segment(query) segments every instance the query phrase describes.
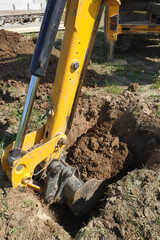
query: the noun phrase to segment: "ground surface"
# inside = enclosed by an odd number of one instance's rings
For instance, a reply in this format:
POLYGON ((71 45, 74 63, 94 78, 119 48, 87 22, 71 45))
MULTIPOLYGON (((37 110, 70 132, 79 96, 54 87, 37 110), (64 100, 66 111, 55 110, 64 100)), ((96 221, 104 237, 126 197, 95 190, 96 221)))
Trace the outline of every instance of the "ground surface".
MULTIPOLYGON (((12 188, 7 178, 0 167, 0 239, 108 239, 156 239, 160 239, 160 110, 160 55, 159 51, 160 41, 158 36, 132 36, 131 43, 126 53, 115 55, 119 59, 128 61, 127 65, 115 65, 107 63, 103 33, 100 28, 97 36, 93 52, 87 72, 71 130, 69 134, 66 148, 68 153, 67 162, 74 167, 78 165, 83 181, 93 178, 105 180, 106 186, 102 195, 95 209, 86 216, 79 218, 73 216, 68 208, 64 206, 46 206, 39 195, 30 190, 25 193, 20 193, 12 188)), ((30 77, 29 67, 36 40, 35 36, 24 36, 7 32, 0 31, 0 151, 14 140, 24 103, 30 77)), ((29 131, 36 129, 44 122, 40 120, 49 106, 51 90, 59 55, 59 50, 53 49, 46 77, 40 83, 37 94, 29 125, 29 131)), ((61 41, 57 39, 55 46, 61 48, 61 41)))

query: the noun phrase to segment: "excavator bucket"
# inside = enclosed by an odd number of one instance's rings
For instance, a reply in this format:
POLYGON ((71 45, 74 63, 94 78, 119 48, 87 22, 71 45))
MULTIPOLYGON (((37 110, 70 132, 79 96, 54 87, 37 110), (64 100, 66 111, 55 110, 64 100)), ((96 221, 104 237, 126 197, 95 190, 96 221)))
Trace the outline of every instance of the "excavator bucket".
POLYGON ((71 209, 74 214, 75 215, 79 215, 84 214, 91 210, 98 200, 101 194, 104 189, 104 184, 102 180, 91 179, 84 183, 80 178, 77 173, 77 169, 71 167, 64 162, 65 161, 61 162, 53 160, 49 167, 49 171, 48 171, 46 180, 45 199, 47 203, 51 204, 56 202, 60 203, 65 202, 71 209))

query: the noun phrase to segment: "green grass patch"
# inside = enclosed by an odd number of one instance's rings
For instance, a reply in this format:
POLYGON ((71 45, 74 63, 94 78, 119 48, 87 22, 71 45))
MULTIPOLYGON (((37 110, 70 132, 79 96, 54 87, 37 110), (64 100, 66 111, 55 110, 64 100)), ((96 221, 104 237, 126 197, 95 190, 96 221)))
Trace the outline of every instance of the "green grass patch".
POLYGON ((27 61, 27 58, 25 57, 19 57, 17 60, 23 63, 27 61))
POLYGON ((4 137, 0 142, 0 157, 1 157, 4 147, 4 137))
POLYGON ((26 200, 24 202, 24 207, 22 208, 26 208, 32 206, 34 203, 34 201, 30 199, 26 200))
POLYGON ((160 111, 156 111, 156 114, 159 118, 160 116, 160 111))
POLYGON ((54 47, 59 50, 60 50, 62 43, 62 42, 64 35, 64 31, 58 31, 56 37, 56 39, 54 43, 54 47))
POLYGON ((19 202, 22 204, 22 208, 26 208, 31 207, 34 203, 35 202, 31 199, 29 199, 19 202))
POLYGON ((52 99, 52 97, 51 96, 47 96, 46 101, 50 103, 51 103, 52 99))
POLYGON ((156 226, 157 225, 160 225, 160 218, 158 216, 155 221, 156 226))
POLYGON ((38 37, 39 33, 35 32, 31 32, 33 33, 22 33, 22 36, 27 36, 32 38, 33 39, 38 37))
POLYGON ((0 217, 3 219, 7 214, 8 216, 8 213, 9 209, 10 211, 9 206, 7 202, 5 204, 5 208, 1 210, 0 211, 0 217))
POLYGON ((142 110, 142 106, 141 105, 137 105, 135 111, 133 111, 134 116, 137 117, 138 117, 140 113, 142 110))
POLYGON ((147 90, 140 87, 139 87, 137 91, 141 93, 143 93, 147 92, 147 90))
POLYGON ((22 111, 19 111, 19 109, 16 109, 12 111, 11 114, 11 115, 16 117, 17 120, 20 120, 22 115, 22 111))
POLYGON ((130 222, 130 223, 134 228, 136 236, 137 234, 137 239, 145 239, 144 229, 143 228, 139 223, 139 222, 133 219, 129 219, 126 221, 130 222))
POLYGON ((159 89, 160 87, 160 81, 157 81, 153 84, 152 84, 150 88, 153 89, 159 89))
POLYGON ((141 78, 140 76, 140 80, 143 82, 152 83, 153 81, 150 77, 146 76, 142 76, 141 78))
POLYGON ((93 67, 93 63, 92 59, 90 59, 89 64, 90 67, 93 67))
POLYGON ((159 98, 160 96, 160 95, 157 95, 151 94, 150 97, 155 98, 159 98))
POLYGON ((127 77, 132 81, 130 82, 138 82, 138 79, 140 74, 136 72, 132 71, 127 73, 127 77))
POLYGON ((41 126, 43 125, 46 120, 47 119, 43 119, 44 113, 43 114, 40 110, 39 112, 35 109, 33 108, 30 119, 31 119, 30 124, 31 130, 37 129, 41 126))
POLYGON ((93 95, 92 91, 87 91, 83 94, 88 98, 91 97, 93 95))
POLYGON ((108 86, 106 86, 105 91, 108 93, 116 95, 121 94, 122 90, 122 88, 116 83, 111 83, 113 84, 108 84, 108 86))
POLYGON ((21 229, 25 229, 21 227, 15 227, 17 228, 12 228, 8 233, 8 235, 12 235, 18 231, 23 230, 21 229))

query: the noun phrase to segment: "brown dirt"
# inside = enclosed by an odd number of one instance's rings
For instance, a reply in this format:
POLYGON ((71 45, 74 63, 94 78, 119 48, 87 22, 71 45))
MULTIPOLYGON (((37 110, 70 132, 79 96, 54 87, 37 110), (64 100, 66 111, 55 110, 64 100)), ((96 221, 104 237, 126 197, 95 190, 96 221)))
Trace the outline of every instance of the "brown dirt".
POLYGON ((78 139, 74 145, 68 150, 68 163, 74 166, 78 166, 79 169, 82 175, 82 179, 85 181, 91 178, 104 179, 117 179, 125 175, 127 171, 146 164, 147 159, 149 158, 154 149, 158 148, 160 136, 159 119, 156 115, 152 115, 144 114, 147 108, 146 104, 144 103, 138 98, 139 94, 135 93, 135 94, 125 90, 116 100, 114 97, 105 102, 101 110, 97 123, 78 139), (141 109, 139 109, 139 104, 141 101, 141 109), (137 108, 139 112, 136 112, 137 108), (126 100, 127 97, 128 103, 126 100))
POLYGON ((138 89, 139 88, 139 84, 137 83, 133 83, 129 85, 128 90, 132 92, 136 92, 138 89))
MULTIPOLYGON (((0 77, 4 80, 8 80, 10 77, 17 80, 19 82, 21 78, 21 81, 26 83, 30 81, 30 75, 29 68, 32 56, 35 46, 35 39, 33 39, 29 36, 23 36, 17 33, 8 32, 1 29, 0 34, 0 40, 2 44, 1 43, 0 50, 0 55, 1 59, 0 63, 0 68, 1 72, 0 77)), ((55 72, 59 55, 59 51, 54 48, 53 48, 51 57, 49 62, 49 66, 50 66, 47 72, 46 77, 41 80, 41 82, 46 83, 53 82, 55 72)))
POLYGON ((100 113, 100 106, 102 106, 104 101, 103 99, 99 98, 95 95, 92 96, 92 98, 89 98, 85 96, 86 89, 85 86, 82 90, 81 99, 78 103, 76 111, 73 122, 72 127, 69 133, 67 143, 66 145, 67 149, 71 146, 72 146, 75 141, 78 139, 76 138, 82 135, 82 134, 87 132, 87 130, 94 126, 100 113))
MULTIPOLYGON (((160 215, 159 210, 159 170, 155 171, 160 165, 160 141, 159 94, 159 89, 151 89, 147 84, 145 92, 131 92, 124 88, 121 95, 113 96, 105 92, 106 76, 106 67, 96 64, 89 67, 76 111, 71 130, 69 134, 66 148, 68 153, 67 158, 68 163, 79 168, 83 181, 94 178, 107 180, 105 184, 116 182, 110 185, 108 192, 106 187, 106 192, 98 205, 102 209, 99 217, 92 220, 86 228, 81 230, 75 239, 153 239, 158 240, 160 235, 159 228, 160 215), (137 170, 127 174, 127 172, 144 166, 152 170, 137 170), (150 230, 153 224, 152 235, 150 230)), ((25 193, 19 193, 18 190, 12 189, 10 184, 0 167, 0 239, 68 239, 75 236, 79 229, 88 221, 89 217, 97 215, 97 209, 84 218, 77 218, 73 216, 68 208, 55 205, 51 207, 45 205, 40 196, 30 190, 25 193)), ((1 43, 0 50, 0 145, 2 149, 15 139, 16 134, 30 78, 29 67, 35 44, 35 39, 10 32, 0 31, 0 39, 1 43)), ((50 98, 47 96, 51 94, 59 54, 59 50, 53 49, 46 77, 41 80, 38 90, 29 126, 29 131, 36 129, 42 124, 41 118, 49 106, 50 98)), ((107 66, 109 79, 120 79, 121 83, 125 81, 119 70, 112 72, 111 66, 107 66)), ((147 65, 150 71, 157 72, 158 57, 155 58, 156 63, 151 66, 140 57, 139 61, 147 65)), ((134 61, 132 55, 130 61, 134 61)), ((149 64, 153 60, 149 58, 149 64)), ((94 58, 98 60, 96 55, 94 58)))
POLYGON ((56 219, 52 213, 43 203, 38 196, 34 195, 32 191, 27 190, 27 192, 21 194, 15 189, 0 189, 0 219, 1 217, 0 226, 0 239, 6 239, 10 240, 15 239, 57 239, 61 240, 66 239, 70 239, 69 235, 57 222, 56 224, 56 219))
MULTIPOLYGON (((91 178, 104 179, 102 180, 108 179, 117 175, 120 171, 124 169, 124 166, 129 153, 128 150, 127 144, 120 142, 118 137, 111 135, 112 124, 108 120, 109 117, 108 112, 108 106, 103 108, 102 113, 103 111, 103 115, 98 119, 98 123, 88 130, 86 134, 83 134, 69 150, 68 153, 68 163, 74 166, 78 166, 82 176, 82 180, 86 181, 91 178)), ((116 115, 116 112, 112 113, 116 115)))
POLYGON ((154 171, 144 169, 140 170, 136 170, 130 173, 125 177, 121 180, 110 186, 101 200, 105 202, 105 207, 101 211, 100 217, 92 219, 86 227, 82 228, 75 238, 75 240, 101 240, 99 239, 108 240, 117 240, 121 239, 126 240, 143 240, 159 240, 160 238, 160 173, 159 169, 154 171))

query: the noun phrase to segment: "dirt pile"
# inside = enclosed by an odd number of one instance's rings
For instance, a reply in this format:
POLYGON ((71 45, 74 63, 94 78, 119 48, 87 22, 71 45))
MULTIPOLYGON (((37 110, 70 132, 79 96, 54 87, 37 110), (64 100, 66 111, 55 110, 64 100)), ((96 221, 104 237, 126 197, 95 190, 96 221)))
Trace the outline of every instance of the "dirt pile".
POLYGON ((56 218, 40 200, 38 196, 34 195, 32 191, 27 190, 27 192, 20 194, 18 190, 8 189, 0 189, 0 239, 6 239, 10 240, 15 239, 21 240, 28 239, 40 239, 38 240, 47 239, 55 239, 62 240, 64 239, 69 240, 70 238, 69 234, 60 226, 56 222, 56 218))
POLYGON ((79 168, 83 180, 85 181, 92 178, 103 179, 109 179, 119 174, 125 168, 126 162, 128 155, 128 148, 126 143, 120 142, 118 137, 113 136, 110 131, 113 125, 108 122, 109 115, 108 117, 108 112, 105 108, 102 110, 103 114, 103 120, 101 115, 99 119, 98 118, 98 123, 92 128, 88 130, 86 134, 82 135, 76 142, 69 150, 68 155, 68 163, 79 168))
MULTIPOLYGON (((32 57, 35 47, 35 39, 28 35, 29 36, 23 36, 17 33, 9 32, 2 30, 0 32, 0 40, 1 44, 0 49, 0 80, 9 80, 10 78, 27 83, 29 83, 30 79, 30 73, 29 69, 31 62, 32 57)), ((49 67, 46 76, 40 80, 43 83, 53 83, 54 81, 55 74, 59 55, 59 51, 57 50, 53 47, 49 63, 49 67)))
POLYGON ((121 177, 128 173, 127 171, 144 166, 149 159, 152 153, 159 145, 160 136, 159 119, 156 115, 151 114, 151 107, 138 98, 139 94, 130 92, 125 90, 119 97, 106 99, 103 97, 104 103, 99 114, 99 117, 96 124, 87 131, 87 133, 79 137, 73 146, 69 148, 67 160, 70 165, 74 166, 78 166, 83 180, 85 181, 92 178, 103 179, 109 179, 112 181, 121 177))
POLYGON ((8 32, 4 30, 1 30, 0 33, 0 43, 1 41, 0 50, 0 56, 4 56, 13 54, 14 53, 18 50, 18 45, 20 37, 20 35, 16 33, 8 32))
POLYGON ((80 97, 81 100, 78 103, 77 107, 73 121, 71 129, 67 138, 67 142, 66 147, 67 149, 74 144, 77 139, 77 137, 80 137, 83 133, 85 134, 86 133, 88 129, 92 128, 96 123, 101 111, 101 107, 99 106, 102 106, 104 102, 102 98, 100 98, 95 95, 94 94, 91 98, 86 96, 85 92, 87 91, 85 87, 82 89, 82 93, 80 97))

